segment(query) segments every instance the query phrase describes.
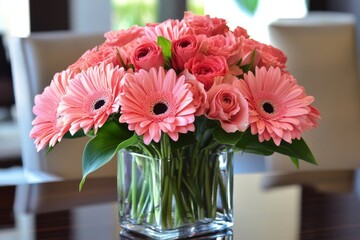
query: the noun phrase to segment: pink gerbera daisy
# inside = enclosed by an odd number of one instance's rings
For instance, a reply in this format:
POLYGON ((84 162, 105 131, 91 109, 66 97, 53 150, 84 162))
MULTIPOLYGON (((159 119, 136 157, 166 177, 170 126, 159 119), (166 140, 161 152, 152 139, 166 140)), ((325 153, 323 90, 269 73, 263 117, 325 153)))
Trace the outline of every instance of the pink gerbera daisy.
MULTIPOLYGON (((259 142, 272 139, 276 145, 280 145, 282 139, 291 144, 293 138, 300 138, 301 132, 308 128, 303 120, 311 111, 310 105, 314 100, 314 98, 305 94, 304 89, 289 77, 289 74, 282 74, 280 68, 269 67, 268 71, 265 67, 260 68, 256 67, 255 71, 255 75, 251 72, 244 75, 244 81, 239 81, 239 86, 243 94, 249 103, 250 116, 249 121, 252 134, 258 134, 259 142)), ((308 124, 315 125, 309 121, 308 124)))
POLYGON ((172 42, 173 41, 187 34, 190 30, 183 21, 169 19, 161 23, 154 25, 147 25, 145 28, 145 33, 148 38, 157 43, 157 39, 159 35, 167 39, 172 42))
POLYGON ((120 82, 125 73, 124 69, 117 66, 101 64, 100 66, 95 66, 88 69, 75 76, 69 85, 66 94, 62 97, 59 108, 59 113, 65 116, 65 122, 71 124, 70 133, 73 134, 82 129, 86 133, 93 128, 95 133, 107 120, 110 114, 118 112, 119 108, 120 82))
POLYGON ((51 82, 50 86, 46 87, 41 95, 37 95, 35 98, 35 106, 33 107, 33 111, 36 116, 32 123, 33 127, 30 133, 30 137, 35 139, 35 144, 38 151, 42 149, 48 144, 53 147, 57 142, 60 142, 65 133, 68 131, 70 126, 64 124, 62 116, 58 114, 57 110, 62 96, 65 94, 65 89, 68 84, 69 80, 73 78, 74 74, 71 70, 67 70, 56 74, 51 82))
POLYGON ((121 116, 119 121, 123 123, 127 123, 130 130, 134 130, 139 135, 143 135, 144 144, 149 144, 152 140, 159 142, 162 132, 167 133, 175 142, 178 138, 178 133, 185 133, 189 131, 194 131, 194 114, 196 110, 192 103, 193 99, 189 86, 185 82, 185 76, 178 77, 173 69, 166 72, 161 66, 158 71, 152 67, 149 71, 141 70, 137 73, 133 74, 126 74, 124 78, 124 89, 121 98, 121 116))

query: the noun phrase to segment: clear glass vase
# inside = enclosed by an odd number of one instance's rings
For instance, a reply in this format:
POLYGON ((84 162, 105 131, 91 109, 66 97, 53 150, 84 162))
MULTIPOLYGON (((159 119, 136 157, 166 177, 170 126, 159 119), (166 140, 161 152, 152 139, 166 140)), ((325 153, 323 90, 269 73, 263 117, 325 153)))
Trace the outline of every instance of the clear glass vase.
POLYGON ((138 153, 121 150, 118 155, 118 205, 119 221, 122 229, 156 239, 167 239, 184 238, 220 232, 231 227, 233 223, 233 158, 234 154, 231 150, 212 153, 205 151, 195 155, 185 151, 178 151, 178 155, 168 159, 157 159, 138 153))

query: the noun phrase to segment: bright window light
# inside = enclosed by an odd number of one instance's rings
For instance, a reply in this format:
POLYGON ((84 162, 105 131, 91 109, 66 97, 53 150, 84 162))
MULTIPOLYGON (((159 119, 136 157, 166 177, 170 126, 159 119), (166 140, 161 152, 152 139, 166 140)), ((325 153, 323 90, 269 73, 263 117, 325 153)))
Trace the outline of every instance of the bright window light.
POLYGON ((24 37, 26 37, 30 35, 30 19, 29 0, 13 0, 9 1, 6 1, 6 8, 8 9, 6 18, 8 19, 9 26, 8 31, 11 36, 24 37))
POLYGON ((223 0, 219 1, 204 1, 204 5, 205 13, 213 17, 220 17, 225 19, 228 21, 228 25, 233 28, 239 26, 246 28, 251 37, 265 43, 269 43, 268 26, 271 22, 281 18, 299 18, 304 17, 307 13, 306 0, 258 0, 258 5, 255 13, 251 15, 238 4, 242 0, 223 0))

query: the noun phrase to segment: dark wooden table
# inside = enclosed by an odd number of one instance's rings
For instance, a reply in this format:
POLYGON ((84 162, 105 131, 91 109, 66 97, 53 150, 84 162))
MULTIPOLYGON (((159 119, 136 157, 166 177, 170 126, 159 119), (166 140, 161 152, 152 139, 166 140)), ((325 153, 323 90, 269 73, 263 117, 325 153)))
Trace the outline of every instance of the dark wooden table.
MULTIPOLYGON (((234 204, 234 213, 235 219, 232 233, 227 233, 227 237, 221 237, 209 236, 204 239, 297 240, 360 240, 360 193, 358 171, 354 170, 330 171, 297 172, 282 174, 271 174, 259 173, 235 175, 234 204)), ((0 240, 31 240, 38 239, 85 240, 97 239, 101 240, 114 239, 127 239, 119 234, 120 228, 117 221, 116 191, 116 178, 110 178, 88 179, 82 192, 78 191, 79 180, 0 187, 0 240)))

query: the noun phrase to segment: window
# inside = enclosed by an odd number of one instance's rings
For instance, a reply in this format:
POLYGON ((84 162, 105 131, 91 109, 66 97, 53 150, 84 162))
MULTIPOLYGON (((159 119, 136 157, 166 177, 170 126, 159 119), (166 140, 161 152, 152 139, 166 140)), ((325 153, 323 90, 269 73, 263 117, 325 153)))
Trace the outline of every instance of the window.
MULTIPOLYGON (((157 16, 159 7, 158 8, 159 0, 112 0, 112 27, 114 30, 121 29, 126 29, 134 25, 144 26, 147 23, 158 22, 157 16), (141 9, 141 11, 138 10, 141 9)), ((204 14, 204 0, 186 0, 187 9, 197 14, 204 14)), ((186 1, 184 0, 175 0, 178 1, 186 1)))

